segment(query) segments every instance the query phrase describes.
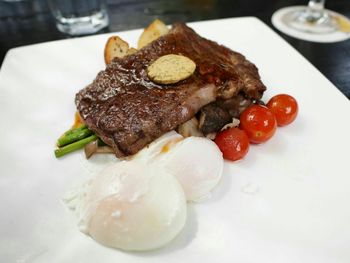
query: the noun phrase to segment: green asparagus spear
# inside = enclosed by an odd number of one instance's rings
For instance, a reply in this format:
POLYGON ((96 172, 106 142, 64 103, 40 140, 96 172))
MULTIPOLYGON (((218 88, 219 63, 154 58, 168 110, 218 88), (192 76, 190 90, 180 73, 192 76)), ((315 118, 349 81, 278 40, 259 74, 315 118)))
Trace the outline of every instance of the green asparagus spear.
POLYGON ((88 137, 78 141, 72 143, 67 145, 60 148, 57 148, 54 153, 55 153, 56 158, 58 158, 64 156, 64 155, 74 151, 82 148, 87 144, 93 141, 98 139, 99 138, 95 135, 92 135, 88 137))
POLYGON ((87 137, 93 134, 93 132, 86 128, 84 129, 77 128, 79 129, 71 130, 68 134, 67 132, 59 138, 57 142, 57 146, 60 147, 64 146, 87 137))
POLYGON ((67 135, 68 135, 77 131, 82 130, 87 128, 87 125, 83 124, 82 125, 76 128, 72 128, 66 131, 62 136, 67 135))

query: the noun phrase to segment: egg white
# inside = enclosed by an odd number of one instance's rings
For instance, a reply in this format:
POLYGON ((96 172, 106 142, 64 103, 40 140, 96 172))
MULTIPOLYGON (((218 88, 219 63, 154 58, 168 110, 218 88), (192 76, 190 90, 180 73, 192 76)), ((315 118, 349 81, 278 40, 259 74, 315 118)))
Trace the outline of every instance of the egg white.
POLYGON ((97 176, 89 182, 86 191, 86 195, 83 197, 79 206, 79 225, 81 230, 103 245, 120 249, 140 251, 154 249, 162 246, 169 242, 180 232, 184 225, 186 220, 186 201, 183 190, 177 180, 170 174, 163 170, 153 166, 144 166, 141 162, 133 161, 124 161, 108 167, 97 176))
POLYGON ((200 137, 189 137, 179 141, 166 153, 161 153, 158 157, 157 162, 163 166, 166 170, 177 178, 184 190, 187 201, 199 201, 209 196, 211 192, 219 182, 222 177, 224 162, 221 152, 215 143, 208 139, 200 137))
POLYGON ((173 131, 171 131, 153 142, 149 146, 138 153, 134 158, 148 165, 157 166, 161 169, 165 169, 169 173, 175 176, 180 183, 185 193, 187 201, 199 201, 209 196, 211 192, 219 182, 222 176, 223 171, 224 161, 221 151, 214 142, 206 138, 200 137, 189 137, 185 138, 173 131))

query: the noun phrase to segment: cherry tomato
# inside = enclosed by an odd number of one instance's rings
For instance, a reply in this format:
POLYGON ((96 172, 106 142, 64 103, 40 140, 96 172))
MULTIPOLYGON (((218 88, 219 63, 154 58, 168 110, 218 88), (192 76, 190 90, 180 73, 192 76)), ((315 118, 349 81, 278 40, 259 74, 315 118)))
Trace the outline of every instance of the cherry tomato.
POLYGON ((296 100, 292 96, 285 94, 280 94, 271 98, 267 104, 267 106, 275 115, 278 126, 284 126, 289 124, 294 121, 297 115, 298 111, 298 105, 296 100))
POLYGON ((223 156, 225 159, 234 161, 243 158, 247 153, 249 149, 249 141, 248 137, 244 131, 238 128, 231 128, 222 131, 218 133, 215 139, 215 143, 216 143, 223 154, 223 156))
POLYGON ((271 138, 274 134, 276 130, 277 123, 274 115, 267 107, 259 105, 254 105, 249 107, 244 111, 242 113, 240 117, 240 128, 246 132, 251 143, 255 143, 256 144, 264 142, 271 138))

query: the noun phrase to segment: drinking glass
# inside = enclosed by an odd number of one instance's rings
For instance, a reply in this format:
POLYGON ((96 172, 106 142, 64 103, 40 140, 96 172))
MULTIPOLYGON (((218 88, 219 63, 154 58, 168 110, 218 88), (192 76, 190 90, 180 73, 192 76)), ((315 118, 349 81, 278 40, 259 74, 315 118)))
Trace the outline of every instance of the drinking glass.
POLYGON ((56 23, 57 28, 62 32, 71 35, 80 35, 96 33, 98 31, 108 26, 109 21, 107 12, 106 8, 106 4, 105 0, 48 0, 49 5, 53 15, 55 17, 56 23))

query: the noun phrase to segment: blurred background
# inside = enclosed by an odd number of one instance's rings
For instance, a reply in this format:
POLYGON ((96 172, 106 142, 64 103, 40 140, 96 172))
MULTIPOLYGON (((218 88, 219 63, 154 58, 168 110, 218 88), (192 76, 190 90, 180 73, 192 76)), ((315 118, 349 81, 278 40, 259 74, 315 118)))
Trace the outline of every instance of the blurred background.
MULTIPOLYGON (((231 17, 250 16, 256 16, 271 27, 271 16, 278 8, 294 5, 306 5, 307 1, 295 0, 195 0, 107 0, 107 11, 109 15, 110 22, 108 27, 97 33, 102 33, 127 30, 144 27, 157 17, 169 25, 175 21, 182 21, 187 22, 231 17)), ((60 39, 72 37, 58 31, 46 0, 33 0, 11 1, 0 0, 0 65, 7 51, 14 47, 60 39)), ((346 96, 350 99, 350 40, 329 44, 314 43, 295 39, 287 36, 275 30, 301 53, 337 86, 346 96)), ((350 0, 327 0, 326 8, 336 11, 350 18, 350 0)))

